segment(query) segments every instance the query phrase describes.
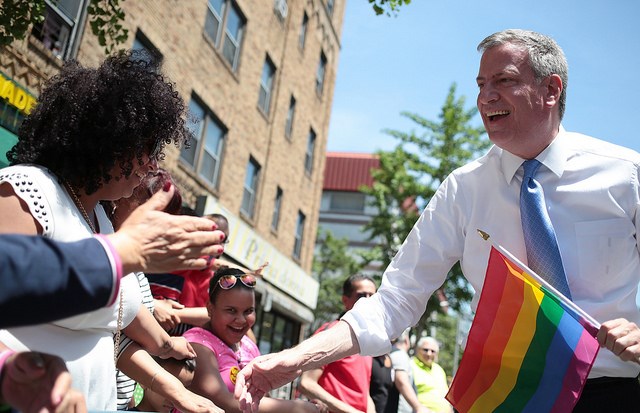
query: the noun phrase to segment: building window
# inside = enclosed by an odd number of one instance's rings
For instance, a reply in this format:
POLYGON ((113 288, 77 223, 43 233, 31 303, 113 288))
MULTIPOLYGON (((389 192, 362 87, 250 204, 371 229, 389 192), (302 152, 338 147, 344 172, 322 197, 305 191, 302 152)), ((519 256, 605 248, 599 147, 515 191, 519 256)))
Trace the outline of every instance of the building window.
POLYGON ((213 42, 216 47, 219 41, 220 33, 220 28, 222 24, 223 0, 208 0, 208 10, 207 15, 205 21, 205 32, 213 42))
POLYGON ((187 125, 194 138, 190 143, 189 148, 183 148, 179 157, 196 170, 199 176, 203 178, 217 189, 219 182, 219 176, 222 158, 223 147, 226 134, 226 128, 207 110, 202 105, 192 98, 189 105, 189 113, 187 125))
POLYGON ((283 21, 286 19, 288 12, 288 7, 287 0, 275 0, 274 7, 274 11, 280 20, 283 21))
POLYGON ((329 16, 332 16, 334 9, 334 5, 335 1, 333 0, 327 0, 327 1, 326 5, 329 16))
POLYGON ((317 71, 316 80, 316 91, 318 95, 322 95, 326 69, 327 61, 325 54, 321 51, 320 59, 317 71))
POLYGON ((241 207, 241 212, 245 215, 250 218, 254 217, 257 193, 259 182, 260 170, 261 168, 257 161, 251 157, 247 166, 243 192, 243 197, 241 207))
POLYGON ((295 112, 296 103, 296 99, 292 95, 290 99, 290 103, 287 115, 285 126, 285 136, 290 139, 292 134, 293 123, 295 112))
POLYGON ((273 87, 273 83, 275 75, 276 70, 275 66, 269 57, 267 56, 264 63, 260 85, 258 106, 265 114, 269 114, 271 96, 273 87))
POLYGON ((274 207, 271 225, 272 231, 277 231, 279 223, 281 207, 283 195, 283 190, 279 187, 277 187, 275 199, 274 203, 274 207))
POLYGON ((159 67, 163 59, 163 55, 142 32, 138 30, 131 49, 136 52, 140 53, 140 57, 146 61, 154 65, 159 67))
POLYGON ((291 347, 295 345, 299 336, 300 328, 298 323, 282 314, 273 308, 270 312, 261 313, 260 319, 254 326, 255 333, 259 349, 262 354, 267 354, 271 352, 277 352, 291 347))
POLYGON ((329 212, 347 212, 364 214, 366 205, 365 201, 367 196, 363 193, 357 192, 330 192, 329 212))
POLYGON ((308 174, 311 174, 313 170, 314 156, 316 140, 316 132, 311 128, 308 137, 308 142, 306 151, 305 156, 304 164, 305 170, 308 174))
POLYGON ((306 12, 304 12, 303 17, 302 23, 300 28, 299 37, 299 48, 303 50, 305 46, 305 44, 307 29, 309 20, 308 16, 306 12))
POLYGON ((67 1, 49 2, 45 3, 44 17, 42 21, 34 24, 31 32, 31 36, 41 42, 44 47, 49 50, 57 57, 61 59, 67 59, 72 57, 74 40, 76 36, 77 26, 82 10, 81 6, 83 2, 76 0, 65 0, 67 1))
POLYGON ((304 229, 306 217, 303 213, 299 211, 298 216, 296 227, 293 255, 295 259, 299 260, 301 256, 302 245, 304 236, 304 229))
POLYGON ((234 71, 237 69, 239 57, 240 47, 246 21, 235 3, 231 0, 209 0, 207 14, 205 22, 205 32, 217 49, 221 48, 224 58, 234 71), (222 41, 222 36, 224 32, 224 41, 222 41))

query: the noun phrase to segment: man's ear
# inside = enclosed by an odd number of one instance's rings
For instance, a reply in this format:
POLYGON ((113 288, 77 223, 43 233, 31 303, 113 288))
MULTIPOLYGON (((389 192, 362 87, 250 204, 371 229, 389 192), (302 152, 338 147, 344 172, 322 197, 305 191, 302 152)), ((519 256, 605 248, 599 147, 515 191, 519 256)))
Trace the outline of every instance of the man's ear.
POLYGON ((562 80, 558 74, 552 74, 545 79, 546 92, 545 99, 545 103, 550 106, 554 106, 559 104, 561 94, 563 90, 564 86, 562 80))
POLYGON ((347 304, 347 302, 349 298, 348 296, 343 295, 341 296, 341 300, 342 302, 344 307, 346 308, 347 304))

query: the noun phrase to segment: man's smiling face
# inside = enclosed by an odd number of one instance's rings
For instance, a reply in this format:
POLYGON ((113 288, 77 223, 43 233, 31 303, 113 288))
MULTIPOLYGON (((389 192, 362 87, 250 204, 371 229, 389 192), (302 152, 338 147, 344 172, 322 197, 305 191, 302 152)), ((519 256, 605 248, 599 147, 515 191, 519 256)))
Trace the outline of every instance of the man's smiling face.
POLYGON ((523 46, 512 44, 504 44, 487 49, 482 56, 477 82, 479 89, 477 100, 477 105, 490 139, 495 145, 518 155, 526 148, 532 146, 545 148, 554 136, 549 138, 544 132, 547 128, 551 107, 547 103, 546 97, 548 93, 548 78, 537 81, 530 65, 527 51, 523 46), (542 146, 540 140, 546 140, 542 146))

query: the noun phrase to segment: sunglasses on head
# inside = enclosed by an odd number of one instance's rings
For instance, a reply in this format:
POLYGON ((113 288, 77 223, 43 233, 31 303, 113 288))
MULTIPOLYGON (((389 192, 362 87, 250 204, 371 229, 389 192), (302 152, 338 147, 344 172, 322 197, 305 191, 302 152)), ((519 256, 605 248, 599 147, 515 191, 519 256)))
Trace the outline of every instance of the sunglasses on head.
POLYGON ((252 274, 242 273, 244 274, 237 274, 225 275, 219 278, 217 285, 221 288, 225 290, 229 290, 235 286, 239 279, 245 286, 250 288, 254 288, 256 284, 256 277, 252 274))

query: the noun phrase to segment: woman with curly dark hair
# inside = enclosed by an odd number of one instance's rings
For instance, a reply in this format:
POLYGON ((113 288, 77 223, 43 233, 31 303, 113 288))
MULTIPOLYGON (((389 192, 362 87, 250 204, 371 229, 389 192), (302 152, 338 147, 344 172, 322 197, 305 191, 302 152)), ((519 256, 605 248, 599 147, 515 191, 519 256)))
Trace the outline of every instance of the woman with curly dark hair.
MULTIPOLYGON (((94 233, 109 233, 114 231, 100 202, 129 197, 149 172, 157 169, 157 160, 163 157, 163 146, 173 143, 179 145, 188 137, 184 122, 185 105, 174 87, 145 59, 130 52, 108 57, 99 68, 86 68, 75 62, 66 63, 60 73, 48 81, 36 106, 19 131, 19 141, 8 154, 12 166, 0 170, 0 233, 38 234, 62 241, 71 241, 87 237, 94 233)), ((119 331, 134 319, 141 305, 141 298, 135 277, 123 277, 114 306, 44 325, 16 328, 0 332, 0 341, 17 350, 27 349, 57 354, 65 360, 73 378, 74 386, 84 394, 89 410, 116 410, 114 351, 114 332, 118 343, 119 331)), ((192 353, 188 345, 172 341, 158 351, 184 357, 192 353)))

